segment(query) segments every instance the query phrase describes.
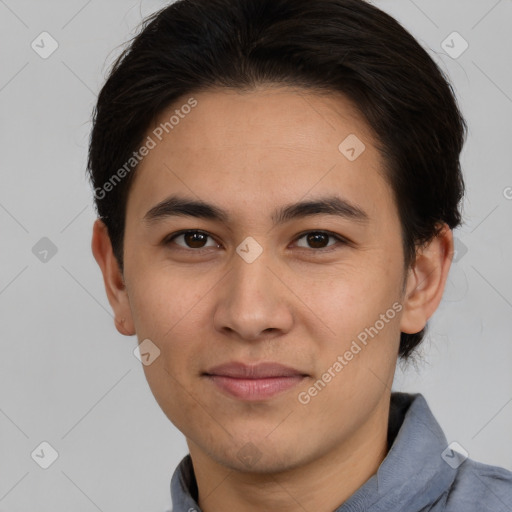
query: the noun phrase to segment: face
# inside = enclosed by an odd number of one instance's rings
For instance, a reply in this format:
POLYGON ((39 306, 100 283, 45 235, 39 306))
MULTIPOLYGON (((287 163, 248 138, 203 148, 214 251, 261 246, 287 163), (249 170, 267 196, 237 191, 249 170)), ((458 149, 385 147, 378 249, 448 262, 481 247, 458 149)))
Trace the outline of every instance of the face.
POLYGON ((167 134, 158 129, 188 98, 166 110, 148 133, 157 143, 140 163, 128 198, 124 244, 124 278, 126 306, 115 305, 125 319, 125 329, 136 331, 139 341, 149 339, 161 354, 144 369, 150 388, 166 416, 185 434, 191 450, 236 470, 264 472, 293 468, 359 443, 385 415, 403 326, 402 287, 405 278, 400 223, 391 188, 385 178, 382 161, 371 132, 350 102, 341 95, 322 96, 283 88, 262 88, 249 92, 211 90, 192 95, 198 103, 167 134), (206 203, 210 208, 177 207, 169 198, 206 203), (245 378, 214 368, 227 363, 241 363, 231 371, 247 371, 245 378), (250 366, 273 362, 292 370, 260 367, 261 374, 251 372, 250 366))

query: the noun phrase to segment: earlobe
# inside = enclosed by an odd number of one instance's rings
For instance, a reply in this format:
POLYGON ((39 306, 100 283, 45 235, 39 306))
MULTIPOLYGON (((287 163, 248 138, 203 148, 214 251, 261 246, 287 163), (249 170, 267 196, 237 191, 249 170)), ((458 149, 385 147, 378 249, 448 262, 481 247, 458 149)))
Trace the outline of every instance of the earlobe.
POLYGON ((437 236, 416 251, 416 259, 409 269, 406 284, 406 289, 403 299, 404 310, 401 320, 401 332, 413 334, 422 330, 441 302, 453 255, 453 234, 448 225, 444 224, 437 236))
POLYGON ((129 330, 125 327, 126 319, 124 318, 119 319, 115 316, 114 321, 117 331, 123 335, 130 336, 135 334, 135 332, 133 329, 129 330))
POLYGON ((121 273, 118 262, 114 254, 107 227, 101 219, 97 219, 94 224, 91 246, 94 257, 100 268, 102 273, 107 297, 114 313, 116 329, 122 334, 129 336, 134 335, 135 331, 127 292, 122 273, 121 273))

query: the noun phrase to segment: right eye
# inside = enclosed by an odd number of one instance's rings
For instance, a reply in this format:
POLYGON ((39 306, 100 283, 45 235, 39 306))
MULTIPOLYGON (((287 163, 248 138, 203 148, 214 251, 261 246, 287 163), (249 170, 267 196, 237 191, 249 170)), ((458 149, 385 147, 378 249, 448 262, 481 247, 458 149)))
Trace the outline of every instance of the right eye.
POLYGON ((172 241, 177 245, 184 249, 198 250, 213 247, 219 247, 219 246, 208 233, 198 230, 183 230, 169 235, 164 241, 164 245, 170 245, 172 241), (204 245, 208 238, 212 238, 212 245, 204 245), (181 243, 177 243, 178 239, 181 243))

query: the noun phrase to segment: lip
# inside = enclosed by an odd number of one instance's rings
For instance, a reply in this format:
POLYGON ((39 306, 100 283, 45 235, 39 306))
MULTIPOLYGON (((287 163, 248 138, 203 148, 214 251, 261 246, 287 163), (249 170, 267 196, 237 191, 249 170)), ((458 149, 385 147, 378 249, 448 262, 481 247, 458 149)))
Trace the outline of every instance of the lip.
POLYGON ((247 379, 259 379, 275 377, 285 377, 302 376, 306 375, 304 372, 275 362, 265 362, 254 365, 247 364, 240 362, 229 362, 211 368, 204 373, 210 375, 247 379))
POLYGON ((233 397, 248 401, 255 401, 269 399, 298 385, 308 375, 299 370, 273 362, 261 363, 254 365, 249 365, 239 362, 232 362, 213 367, 203 374, 207 378, 222 391, 233 397))

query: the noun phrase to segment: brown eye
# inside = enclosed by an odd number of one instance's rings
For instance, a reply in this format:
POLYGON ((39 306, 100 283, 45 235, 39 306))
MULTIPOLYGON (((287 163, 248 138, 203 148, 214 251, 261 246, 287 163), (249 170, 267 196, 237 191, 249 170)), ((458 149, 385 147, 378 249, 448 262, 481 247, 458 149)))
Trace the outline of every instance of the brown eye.
POLYGON ((183 236, 186 243, 189 247, 194 248, 202 248, 204 245, 207 239, 207 235, 206 235, 202 233, 185 233, 183 236))
POLYGON ((329 236, 322 233, 314 233, 306 235, 306 237, 307 241, 310 246, 314 248, 323 248, 326 243, 327 245, 329 240, 329 236))
POLYGON ((330 244, 328 243, 330 238, 338 240, 341 244, 343 241, 340 237, 326 232, 315 231, 303 234, 298 240, 305 240, 307 245, 298 244, 299 247, 302 247, 314 249, 323 249, 331 246, 336 244, 336 242, 330 244))
POLYGON ((217 245, 213 239, 211 245, 205 245, 209 238, 211 238, 209 234, 199 231, 186 231, 177 234, 168 239, 166 243, 174 242, 178 245, 185 248, 196 249, 200 249, 210 247, 216 247, 217 245), (178 243, 178 239, 181 242, 185 243, 178 243))

